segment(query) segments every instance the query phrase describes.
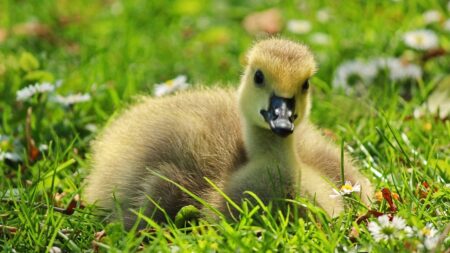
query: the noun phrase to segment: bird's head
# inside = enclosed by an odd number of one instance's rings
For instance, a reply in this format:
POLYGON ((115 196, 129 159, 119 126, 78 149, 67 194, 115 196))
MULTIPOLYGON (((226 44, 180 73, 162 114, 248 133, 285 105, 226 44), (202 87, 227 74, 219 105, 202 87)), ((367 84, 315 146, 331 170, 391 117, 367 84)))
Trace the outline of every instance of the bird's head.
POLYGON ((256 43, 247 54, 246 59, 246 67, 239 90, 239 105, 244 118, 249 124, 273 131, 277 135, 285 137, 291 134, 299 123, 306 118, 309 112, 310 104, 309 100, 310 86, 309 80, 316 70, 316 64, 313 56, 309 49, 304 45, 287 40, 276 38, 271 38, 256 43))

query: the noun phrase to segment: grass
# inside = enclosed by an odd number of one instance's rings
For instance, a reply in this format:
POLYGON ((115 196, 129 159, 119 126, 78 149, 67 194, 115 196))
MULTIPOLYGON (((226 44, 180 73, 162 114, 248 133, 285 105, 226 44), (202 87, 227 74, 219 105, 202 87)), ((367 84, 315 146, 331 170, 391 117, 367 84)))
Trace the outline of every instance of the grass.
MULTIPOLYGON (((448 19, 449 12, 446 1, 345 1, 312 1, 304 4, 300 1, 155 1, 61 1, 41 0, 39 4, 29 1, 0 0, 0 149, 19 155, 20 161, 0 160, 0 249, 5 252, 44 252, 56 246, 66 252, 95 251, 135 251, 143 246, 144 251, 174 252, 178 250, 191 252, 236 251, 299 251, 328 252, 349 250, 383 252, 414 250, 421 241, 418 237, 376 242, 367 229, 366 223, 356 224, 356 218, 367 211, 350 200, 348 212, 333 220, 303 199, 295 200, 311 207, 307 219, 291 218, 291 213, 260 214, 258 210, 244 204, 241 221, 235 222, 218 222, 196 221, 186 227, 156 224, 148 219, 149 229, 142 231, 125 231, 119 222, 106 223, 92 213, 92 207, 72 209, 81 203, 72 199, 83 191, 83 180, 89 169, 89 143, 107 122, 111 115, 133 101, 135 95, 150 94, 155 84, 185 73, 191 83, 201 85, 237 86, 239 79, 243 54, 255 39, 242 28, 242 21, 247 14, 276 6, 286 20, 298 18, 310 20, 314 31, 304 34, 295 34, 284 29, 280 32, 283 37, 304 41, 316 55, 321 68, 311 82, 314 87, 312 121, 324 129, 348 150, 379 191, 386 187, 401 197, 394 201, 398 209, 395 215, 404 218, 410 226, 421 228, 430 222, 441 234, 449 223, 450 211, 450 123, 431 114, 418 118, 412 117, 415 108, 425 102, 435 87, 448 75, 449 57, 437 57, 425 62, 419 60, 423 52, 406 47, 402 38, 404 32, 425 27, 438 33, 440 47, 448 52, 450 48, 448 33, 439 23, 424 25, 422 15, 426 10, 437 9, 448 19), (343 61, 357 59, 367 59, 380 56, 406 57, 423 68, 423 77, 415 81, 392 82, 383 74, 361 94, 349 94, 331 86, 335 71, 343 61), (63 80, 56 92, 65 95, 78 92, 91 94, 91 101, 68 106, 55 103, 47 93, 34 96, 25 102, 16 102, 16 92, 32 83, 63 80), (329 44, 315 44, 311 35, 316 31, 329 35, 329 44), (315 14, 325 6, 331 14, 331 20, 321 23, 315 14), (106 235, 94 244, 96 232, 106 230, 106 235), (22 24, 31 22, 38 25, 26 28, 22 24), (46 149, 36 150, 42 144, 48 145, 46 149)), ((389 212, 389 206, 386 199, 373 204, 372 208, 381 212, 389 212)), ((450 247, 447 235, 447 239, 439 244, 442 251, 450 247)))

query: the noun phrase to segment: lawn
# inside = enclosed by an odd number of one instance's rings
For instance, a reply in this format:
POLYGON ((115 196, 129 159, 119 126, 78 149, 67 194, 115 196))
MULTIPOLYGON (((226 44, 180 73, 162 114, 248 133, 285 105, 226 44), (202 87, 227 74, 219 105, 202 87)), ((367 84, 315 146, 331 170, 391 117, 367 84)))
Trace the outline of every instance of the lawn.
POLYGON ((203 0, 181 1, 50 0, 32 1, 0 0, 0 249, 4 252, 79 252, 83 251, 208 252, 275 252, 338 252, 342 251, 399 252, 444 252, 450 250, 450 77, 450 2, 442 0, 380 1, 209 1, 203 0), (148 229, 125 231, 120 222, 107 223, 93 213, 93 207, 83 203, 83 180, 89 172, 90 149, 89 144, 107 123, 110 117, 133 102, 140 95, 154 96, 156 86, 181 75, 187 76, 188 89, 203 86, 238 86, 245 50, 268 32, 307 44, 315 54, 320 69, 311 81, 314 96, 311 121, 320 126, 323 132, 349 153, 377 190, 371 207, 363 207, 347 195, 348 211, 333 220, 301 197, 295 202, 311 207, 303 219, 289 213, 256 215, 251 208, 245 208, 240 221, 209 222, 199 219, 185 226, 171 222, 159 225, 148 219, 148 229))

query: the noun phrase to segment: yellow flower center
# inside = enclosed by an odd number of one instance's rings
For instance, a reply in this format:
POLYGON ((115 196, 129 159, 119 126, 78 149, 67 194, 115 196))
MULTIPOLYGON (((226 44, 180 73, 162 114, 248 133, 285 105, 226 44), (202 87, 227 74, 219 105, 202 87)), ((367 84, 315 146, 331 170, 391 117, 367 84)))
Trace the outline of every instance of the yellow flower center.
POLYGON ((423 127, 425 131, 429 131, 432 130, 432 124, 428 122, 426 122, 423 126, 423 127))
POLYGON ((424 227, 424 229, 423 227, 421 231, 422 233, 422 234, 426 236, 430 236, 431 232, 431 230, 426 227, 424 227))
POLYGON ((353 186, 348 184, 344 184, 341 188, 341 191, 348 190, 349 191, 353 191, 353 186))
POLYGON ((416 38, 415 39, 417 44, 422 45, 424 44, 425 38, 422 36, 416 36, 416 38))
POLYGON ((2 140, 4 141, 0 142, 0 150, 7 150, 9 147, 10 146, 8 141, 6 140, 2 140))
POLYGON ((173 79, 171 80, 169 80, 165 82, 167 87, 172 87, 174 83, 173 79))
POLYGON ((375 193, 375 197, 378 201, 382 201, 383 200, 383 196, 381 191, 379 191, 375 193))

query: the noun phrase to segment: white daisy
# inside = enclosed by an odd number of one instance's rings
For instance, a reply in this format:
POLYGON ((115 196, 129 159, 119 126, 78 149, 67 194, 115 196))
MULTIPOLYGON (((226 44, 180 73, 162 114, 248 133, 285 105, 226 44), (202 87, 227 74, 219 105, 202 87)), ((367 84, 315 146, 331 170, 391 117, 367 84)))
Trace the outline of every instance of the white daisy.
POLYGON ((410 237, 409 238, 414 236, 414 230, 409 226, 405 226, 404 230, 406 237, 410 237))
POLYGON ((425 23, 425 24, 429 24, 439 22, 443 17, 441 13, 437 10, 429 10, 424 13, 423 14, 422 16, 425 23))
POLYGON ((421 78, 422 74, 422 69, 418 65, 407 62, 397 58, 387 57, 389 58, 377 58, 372 61, 377 65, 379 69, 384 69, 389 71, 389 76, 392 81, 395 81, 409 79, 417 79, 421 78))
POLYGON ((435 32, 431 31, 433 30, 421 29, 423 30, 418 30, 412 31, 405 33, 403 38, 406 45, 412 48, 420 50, 426 50, 438 47, 438 37, 435 32))
POLYGON ((406 228, 406 222, 403 218, 396 216, 394 218, 393 216, 392 222, 391 222, 394 228, 399 229, 397 230, 402 230, 406 228))
POLYGON ((350 181, 346 181, 344 185, 341 187, 339 191, 335 189, 333 189, 334 194, 330 195, 331 198, 334 198, 346 195, 349 195, 354 192, 359 192, 361 191, 361 187, 360 184, 356 183, 354 186, 350 181))
POLYGON ((98 131, 98 127, 94 124, 92 123, 88 123, 90 124, 86 124, 84 127, 84 129, 85 129, 93 133, 94 133, 98 131))
POLYGON ((396 81, 408 79, 418 79, 422 77, 422 70, 420 66, 403 60, 399 58, 388 57, 384 58, 375 58, 367 61, 355 60, 345 62, 338 67, 333 78, 333 87, 342 87, 348 91, 354 85, 353 89, 357 89, 363 87, 362 85, 372 83, 374 79, 380 72, 380 70, 386 70, 389 76, 392 81, 396 81))
POLYGON ((315 44, 322 45, 328 45, 330 42, 330 36, 328 34, 324 33, 317 32, 317 33, 312 34, 310 37, 311 42, 315 44))
POLYGON ((433 224, 429 223, 427 223, 426 226, 419 231, 419 234, 424 237, 433 237, 437 235, 438 231, 434 228, 433 224))
POLYGON ((328 9, 324 8, 325 9, 321 9, 317 11, 316 16, 317 20, 320 22, 325 23, 329 21, 330 19, 330 13, 328 9))
POLYGON ((354 60, 352 61, 348 61, 341 64, 337 69, 332 83, 334 87, 342 87, 348 91, 353 84, 349 82, 351 77, 356 77, 360 78, 359 82, 363 81, 363 84, 371 83, 376 76, 378 71, 377 66, 370 62, 366 62, 359 60, 354 60))
POLYGON ((419 237, 424 240, 424 245, 426 249, 430 250, 436 247, 437 243, 439 239, 439 235, 438 232, 431 223, 427 223, 425 227, 422 228, 419 232, 419 237))
POLYGON ((444 22, 443 26, 444 30, 448 31, 449 33, 450 31, 450 19, 448 19, 444 22))
POLYGON ((60 253, 63 251, 58 247, 55 246, 53 247, 49 250, 49 253, 60 253))
POLYGON ((48 149, 48 145, 46 144, 40 144, 38 148, 41 152, 47 151, 48 149))
POLYGON ((17 153, 9 152, 4 152, 0 150, 0 161, 9 160, 13 162, 17 162, 22 160, 22 159, 17 153))
POLYGON ((14 162, 22 161, 22 157, 18 154, 17 149, 21 149, 18 147, 20 144, 19 142, 18 144, 18 140, 11 140, 11 138, 7 136, 3 135, 0 134, 0 161, 8 160, 14 162))
POLYGON ((67 96, 56 95, 53 99, 55 102, 66 106, 72 105, 78 103, 86 102, 90 100, 91 98, 91 96, 87 93, 83 94, 79 93, 75 94, 71 94, 67 96))
POLYGON ((373 221, 368 224, 368 229, 374 239, 378 242, 383 241, 387 241, 393 239, 401 239, 410 232, 407 231, 412 231, 411 227, 406 226, 406 222, 403 218, 399 217, 394 217, 391 222, 386 214, 378 217, 377 221, 373 221))
POLYGON ((312 26, 310 22, 306 20, 289 20, 287 24, 287 30, 293 33, 300 34, 305 34, 311 31, 312 30, 312 26))
POLYGON ((439 240, 439 237, 437 236, 433 236, 435 237, 428 237, 425 239, 424 246, 429 250, 434 249, 436 247, 439 240))
POLYGON ((44 83, 31 85, 30 85, 16 92, 16 100, 19 101, 25 101, 27 100, 34 95, 38 93, 43 93, 52 92, 56 89, 54 85, 47 82, 44 83))
POLYGON ((158 97, 160 97, 174 92, 178 90, 182 90, 186 89, 189 85, 186 81, 187 81, 187 77, 184 75, 180 75, 175 78, 164 82, 165 83, 156 84, 154 90, 154 95, 158 97))
POLYGON ((179 246, 175 245, 171 245, 169 248, 171 253, 177 253, 181 250, 179 246))
POLYGON ((423 117, 427 113, 434 114, 432 115, 437 115, 440 119, 444 119, 450 116, 450 100, 448 99, 450 96, 450 92, 448 88, 448 83, 444 82, 440 82, 424 103, 418 107, 415 108, 414 113, 414 117, 417 118, 423 117))

